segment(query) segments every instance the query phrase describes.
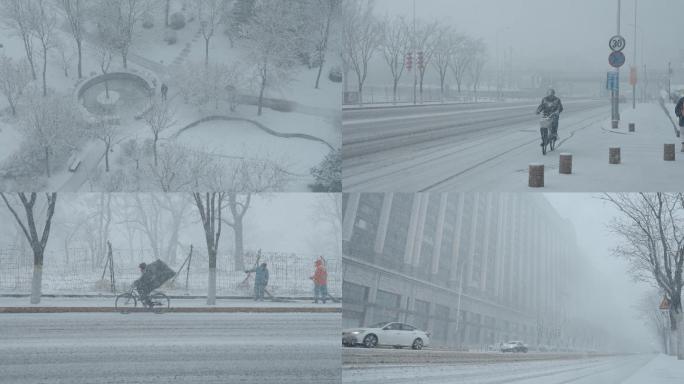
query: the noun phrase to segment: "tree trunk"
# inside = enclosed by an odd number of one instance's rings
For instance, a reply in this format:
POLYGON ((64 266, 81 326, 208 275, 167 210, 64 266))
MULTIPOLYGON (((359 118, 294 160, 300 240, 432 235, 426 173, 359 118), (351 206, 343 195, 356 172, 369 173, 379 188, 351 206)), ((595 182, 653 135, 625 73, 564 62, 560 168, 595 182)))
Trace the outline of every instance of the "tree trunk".
POLYGON ((153 143, 153 150, 154 164, 156 168, 158 165, 158 158, 157 147, 158 137, 158 133, 155 133, 153 143))
MULTIPOLYGON (((321 58, 321 63, 320 63, 318 72, 315 85, 315 89, 319 89, 319 85, 324 65, 323 64, 323 59, 321 58)), ((323 55, 320 56, 322 57, 323 55)))
POLYGON ((261 87, 258 102, 258 116, 262 115, 263 100, 266 84, 266 73, 265 69, 263 72, 261 87))
POLYGON ((395 78, 393 82, 393 104, 396 104, 397 102, 397 91, 399 78, 395 78))
POLYGON ((8 99, 11 108, 12 114, 12 116, 16 116, 16 107, 14 103, 9 100, 8 99))
POLYGON ((108 143, 106 143, 105 157, 106 171, 107 172, 109 172, 110 171, 109 160, 110 144, 108 143))
POLYGON ((168 27, 169 25, 169 21, 170 5, 170 1, 172 0, 166 0, 165 13, 165 27, 168 27))
POLYGON ((677 356, 678 360, 684 360, 684 321, 683 323, 684 314, 680 313, 676 315, 677 321, 677 356))
POLYGON ((216 251, 212 250, 209 250, 209 267, 208 284, 208 288, 207 305, 216 305, 216 251))
POLYGON ((83 76, 82 75, 82 41, 79 39, 77 39, 78 60, 78 76, 80 80, 83 76))
POLYGON ((44 146, 45 158, 45 166, 48 179, 51 176, 50 174, 49 157, 49 148, 47 145, 45 148, 44 146))
POLYGON ((245 269, 243 256, 244 256, 243 231, 243 226, 242 219, 238 219, 240 220, 235 220, 234 227, 233 227, 235 235, 235 260, 234 265, 236 271, 240 271, 245 269))
POLYGON ((209 65, 209 44, 210 40, 209 38, 205 38, 205 67, 208 67, 209 65))
POLYGON ((363 82, 359 82, 358 87, 358 96, 359 106, 362 106, 363 104, 363 82))
POLYGON ((46 72, 47 70, 47 47, 44 47, 43 52, 43 69, 42 73, 43 89, 43 97, 47 96, 46 72))
POLYGON ((42 275, 42 264, 34 264, 32 283, 30 302, 32 304, 36 304, 40 303, 41 297, 42 275))

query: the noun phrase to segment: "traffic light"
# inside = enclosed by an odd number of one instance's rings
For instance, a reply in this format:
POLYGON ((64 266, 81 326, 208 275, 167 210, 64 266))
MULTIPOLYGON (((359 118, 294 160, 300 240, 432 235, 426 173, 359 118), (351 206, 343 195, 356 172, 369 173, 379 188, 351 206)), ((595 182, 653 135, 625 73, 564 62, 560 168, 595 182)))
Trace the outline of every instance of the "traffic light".
POLYGON ((413 62, 413 56, 410 52, 406 54, 405 59, 405 66, 408 72, 412 70, 413 62))
POLYGON ((419 51, 417 54, 417 65, 420 70, 424 69, 424 56, 423 51, 419 51))

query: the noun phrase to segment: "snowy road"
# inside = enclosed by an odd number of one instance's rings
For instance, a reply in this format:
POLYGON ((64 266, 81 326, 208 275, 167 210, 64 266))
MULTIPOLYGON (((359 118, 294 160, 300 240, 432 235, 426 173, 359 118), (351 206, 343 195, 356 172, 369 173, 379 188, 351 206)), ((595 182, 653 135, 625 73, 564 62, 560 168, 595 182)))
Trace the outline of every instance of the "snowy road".
POLYGON ((221 383, 339 383, 341 379, 338 340, 340 325, 340 314, 163 314, 140 313, 127 315, 115 314, 58 314, 0 315, 0 382, 9 384, 48 383, 221 383))
MULTIPOLYGON (((467 185, 469 190, 481 188, 482 180, 463 179, 486 168, 492 161, 509 163, 522 153, 525 159, 535 159, 540 156, 538 118, 534 113, 537 105, 531 102, 513 102, 398 108, 348 110, 343 113, 343 174, 345 191, 424 191, 439 190, 447 184, 451 190, 454 185, 467 185)), ((599 100, 567 101, 561 120, 561 134, 567 137, 571 131, 585 128, 589 124, 596 123, 608 115, 606 102, 599 100)), ((488 171, 485 178, 496 179, 501 175, 488 171)), ((519 167, 525 168, 528 162, 520 161, 519 167)), ((502 186, 493 189, 511 189, 502 186)), ((516 172, 507 168, 505 172, 516 172)))
POLYGON ((500 384, 509 383, 532 384, 619 384, 633 375, 653 359, 654 355, 635 355, 608 357, 595 357, 583 359, 563 360, 504 362, 498 361, 499 354, 492 354, 491 360, 487 362, 425 365, 412 364, 408 361, 398 365, 365 366, 352 368, 345 366, 343 377, 344 383, 390 383, 394 384, 413 383, 435 384, 439 383, 484 384, 500 384))

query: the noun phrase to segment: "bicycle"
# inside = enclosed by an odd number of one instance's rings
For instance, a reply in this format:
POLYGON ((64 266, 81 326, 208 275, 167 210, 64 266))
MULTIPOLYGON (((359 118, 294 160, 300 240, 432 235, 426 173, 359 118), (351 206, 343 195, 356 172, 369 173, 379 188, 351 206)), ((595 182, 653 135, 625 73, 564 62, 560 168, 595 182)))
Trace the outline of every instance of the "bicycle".
POLYGON ((550 149, 550 152, 554 150, 557 139, 557 135, 552 135, 549 139, 549 129, 553 128, 554 121, 557 117, 556 113, 551 114, 543 116, 540 121, 540 130, 542 141, 541 146, 543 155, 547 154, 547 145, 550 149))
POLYGON ((117 295, 115 301, 115 309, 124 314, 130 313, 132 309, 137 307, 139 301, 142 307, 149 311, 160 314, 170 308, 170 299, 164 294, 157 291, 152 291, 148 297, 149 303, 145 303, 143 299, 133 285, 130 291, 117 295))

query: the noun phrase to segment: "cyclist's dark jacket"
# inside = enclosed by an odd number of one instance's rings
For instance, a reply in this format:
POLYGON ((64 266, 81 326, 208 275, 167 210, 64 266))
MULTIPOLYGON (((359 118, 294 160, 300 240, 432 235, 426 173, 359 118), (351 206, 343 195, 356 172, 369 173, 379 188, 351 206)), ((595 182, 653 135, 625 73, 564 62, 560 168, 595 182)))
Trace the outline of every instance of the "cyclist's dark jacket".
POLYGON ((548 116, 554 113, 560 114, 563 110, 563 107, 561 101, 558 97, 554 96, 545 96, 542 100, 537 110, 537 113, 541 113, 545 116, 548 116))
POLYGON ((683 112, 684 104, 684 97, 682 97, 678 102, 675 108, 675 112, 676 114, 679 118, 679 125, 680 127, 684 127, 684 110, 683 112))

